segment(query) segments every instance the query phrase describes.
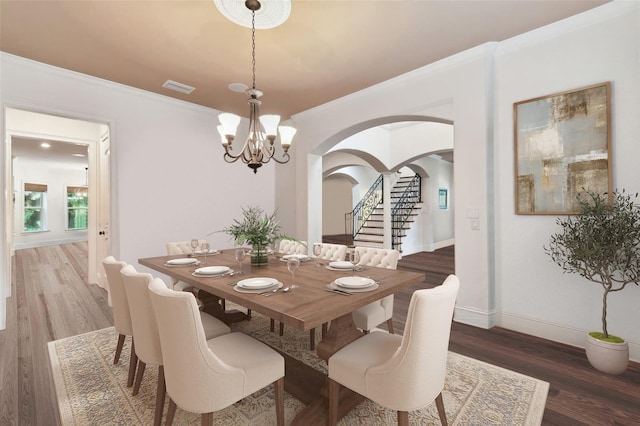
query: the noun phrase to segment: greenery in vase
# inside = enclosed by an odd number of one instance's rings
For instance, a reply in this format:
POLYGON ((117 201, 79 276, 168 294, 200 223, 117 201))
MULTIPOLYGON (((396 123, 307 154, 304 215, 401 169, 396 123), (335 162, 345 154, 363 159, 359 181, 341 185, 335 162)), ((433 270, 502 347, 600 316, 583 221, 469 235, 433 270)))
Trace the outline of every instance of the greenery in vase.
POLYGON ((266 247, 281 239, 292 239, 292 238, 280 233, 280 228, 279 222, 276 218, 276 210, 270 215, 265 214, 261 207, 251 206, 242 209, 243 216, 241 220, 234 219, 234 223, 230 226, 220 230, 230 235, 235 239, 235 245, 241 245, 245 243, 257 248, 266 247))
POLYGON ((607 296, 612 292, 620 291, 630 283, 638 285, 640 280, 640 207, 633 201, 638 198, 637 192, 633 197, 623 192, 614 191, 611 204, 607 195, 586 191, 578 196, 579 214, 562 219, 557 219, 557 224, 561 226, 561 232, 552 235, 548 246, 544 247, 545 252, 567 273, 576 273, 590 281, 600 284, 603 288, 602 323, 602 333, 590 333, 593 337, 611 341, 624 341, 616 336, 609 336, 607 328, 607 296))

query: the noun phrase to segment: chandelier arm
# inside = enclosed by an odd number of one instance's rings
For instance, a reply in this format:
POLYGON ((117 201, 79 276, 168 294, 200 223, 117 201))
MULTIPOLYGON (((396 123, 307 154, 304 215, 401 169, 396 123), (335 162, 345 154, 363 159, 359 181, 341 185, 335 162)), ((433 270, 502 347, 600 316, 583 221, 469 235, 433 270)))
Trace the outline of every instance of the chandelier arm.
POLYGON ((287 153, 283 153, 284 160, 279 160, 274 156, 273 156, 269 159, 273 159, 276 162, 280 164, 285 164, 289 161, 290 157, 291 156, 287 153))

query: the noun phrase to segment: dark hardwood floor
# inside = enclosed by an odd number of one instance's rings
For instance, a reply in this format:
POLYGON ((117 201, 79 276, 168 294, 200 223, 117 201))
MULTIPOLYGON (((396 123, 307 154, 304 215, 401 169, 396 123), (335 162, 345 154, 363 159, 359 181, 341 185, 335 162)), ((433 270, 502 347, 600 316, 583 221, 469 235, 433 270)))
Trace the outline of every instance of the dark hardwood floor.
MULTIPOLYGON (((113 325, 105 291, 94 285, 86 285, 86 243, 18 250, 12 261, 13 272, 12 297, 7 300, 7 329, 0 332, 0 425, 58 425, 59 418, 47 352, 47 342, 113 325)), ((640 425, 640 365, 634 362, 625 373, 619 376, 612 376, 597 372, 589 366, 583 350, 499 328, 485 330, 461 324, 453 323, 450 346, 452 351, 550 382, 550 388, 543 420, 543 425, 640 425)), ((398 267, 426 272, 427 280, 395 297, 394 324, 399 331, 403 329, 411 292, 418 288, 429 288, 440 284, 448 274, 454 272, 454 256, 452 246, 432 253, 420 253, 402 257, 398 267)))

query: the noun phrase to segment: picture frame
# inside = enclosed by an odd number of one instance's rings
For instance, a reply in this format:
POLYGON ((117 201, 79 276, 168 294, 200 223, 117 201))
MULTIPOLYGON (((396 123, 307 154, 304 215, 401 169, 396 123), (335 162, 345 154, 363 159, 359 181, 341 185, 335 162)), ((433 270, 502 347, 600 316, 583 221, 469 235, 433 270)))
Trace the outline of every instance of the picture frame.
POLYGON ((515 214, 547 214, 554 215, 578 213, 577 194, 586 191, 611 194, 612 182, 611 164, 610 93, 611 88, 610 81, 514 103, 515 214))
POLYGON ((443 188, 442 188, 440 189, 439 190, 439 209, 443 210, 448 208, 448 190, 443 188))

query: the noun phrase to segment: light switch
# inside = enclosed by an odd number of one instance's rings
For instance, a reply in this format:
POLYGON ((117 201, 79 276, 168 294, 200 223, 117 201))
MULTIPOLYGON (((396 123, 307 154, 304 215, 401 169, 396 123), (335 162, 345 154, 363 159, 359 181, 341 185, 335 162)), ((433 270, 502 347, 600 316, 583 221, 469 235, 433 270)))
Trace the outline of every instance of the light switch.
POLYGON ((471 229, 474 230, 478 230, 480 229, 479 220, 480 219, 471 219, 471 229))

